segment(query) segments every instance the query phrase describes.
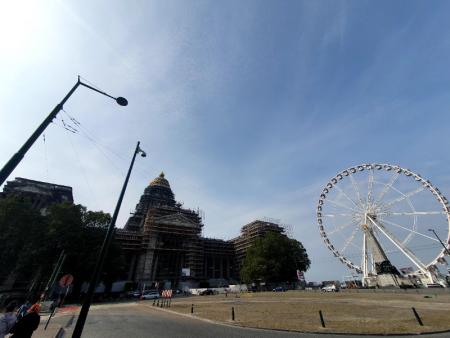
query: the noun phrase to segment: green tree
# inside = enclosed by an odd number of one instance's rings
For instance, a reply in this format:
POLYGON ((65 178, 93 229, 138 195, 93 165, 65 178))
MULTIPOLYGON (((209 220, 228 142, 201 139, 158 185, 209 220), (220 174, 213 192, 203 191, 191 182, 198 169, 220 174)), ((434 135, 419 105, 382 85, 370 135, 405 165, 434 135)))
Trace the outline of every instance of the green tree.
MULTIPOLYGON (((0 199, 0 284, 10 281, 31 281, 35 288, 42 289, 46 284, 59 255, 64 250, 66 257, 61 273, 71 273, 74 277, 77 290, 84 281, 89 281, 109 224, 111 219, 110 215, 102 212, 88 211, 84 206, 66 203, 50 206, 44 217, 25 200, 14 198, 0 199)), ((106 258, 101 279, 108 284, 121 277, 125 271, 125 263, 120 245, 113 241, 106 258)))
POLYGON ((274 282, 292 282, 296 281, 296 270, 305 271, 310 267, 310 261, 305 249, 301 243, 295 239, 291 239, 284 235, 275 232, 271 232, 266 234, 263 238, 258 239, 247 251, 240 274, 243 282, 250 283, 255 281, 274 282))
MULTIPOLYGON (((63 272, 72 274, 78 288, 84 282, 90 280, 102 244, 109 224, 111 219, 110 215, 106 213, 89 211, 84 207, 80 205, 66 204, 53 205, 49 210, 48 220, 51 237, 49 244, 53 248, 52 255, 55 259, 63 249, 67 255, 63 269, 63 272)), ((113 241, 109 248, 102 271, 101 279, 110 284, 115 280, 121 277, 125 270, 125 264, 120 245, 113 241)))
POLYGON ((29 201, 13 197, 0 200, 0 281, 4 282, 9 277, 16 281, 26 280, 38 264, 37 258, 43 254, 44 249, 41 240, 46 236, 45 223, 45 219, 35 210, 31 206, 29 201))

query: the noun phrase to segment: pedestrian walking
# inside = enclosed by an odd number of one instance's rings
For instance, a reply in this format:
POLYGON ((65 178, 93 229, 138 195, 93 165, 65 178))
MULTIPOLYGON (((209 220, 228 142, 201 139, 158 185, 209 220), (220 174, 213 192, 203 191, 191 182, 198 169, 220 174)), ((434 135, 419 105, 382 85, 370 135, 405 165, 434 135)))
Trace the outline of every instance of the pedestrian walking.
POLYGON ((31 306, 31 304, 28 300, 23 304, 21 305, 17 311, 17 321, 19 320, 27 314, 27 312, 31 306))
POLYGON ((0 317, 0 338, 4 338, 10 331, 15 324, 16 322, 16 315, 14 311, 16 307, 16 303, 12 303, 7 305, 5 313, 0 317))
POLYGON ((40 314, 39 316, 40 309, 40 305, 37 303, 31 306, 28 310, 26 314, 16 323, 11 332, 12 334, 11 338, 30 338, 35 330, 38 328, 40 320, 40 314))

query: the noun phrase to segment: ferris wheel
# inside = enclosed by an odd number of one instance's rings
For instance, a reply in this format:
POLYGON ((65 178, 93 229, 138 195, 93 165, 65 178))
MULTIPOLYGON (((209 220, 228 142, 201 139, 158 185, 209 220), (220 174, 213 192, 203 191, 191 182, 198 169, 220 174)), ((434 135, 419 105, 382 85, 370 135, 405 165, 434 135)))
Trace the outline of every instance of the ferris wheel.
POLYGON ((362 274, 362 283, 367 286, 387 273, 395 277, 392 284, 398 284, 398 279, 406 275, 416 277, 424 284, 431 284, 441 282, 443 276, 442 271, 448 268, 445 256, 450 245, 450 206, 447 200, 437 188, 418 174, 395 165, 383 164, 362 164, 344 170, 331 179, 323 189, 318 202, 317 217, 320 234, 329 250, 344 264, 362 274))

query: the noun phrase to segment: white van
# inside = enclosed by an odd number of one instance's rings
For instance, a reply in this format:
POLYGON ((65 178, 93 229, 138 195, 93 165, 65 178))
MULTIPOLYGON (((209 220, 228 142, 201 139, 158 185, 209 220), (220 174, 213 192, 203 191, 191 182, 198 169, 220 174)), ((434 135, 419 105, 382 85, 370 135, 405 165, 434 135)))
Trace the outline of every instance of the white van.
POLYGON ((324 292, 336 292, 340 290, 333 284, 329 285, 323 286, 321 290, 324 292))

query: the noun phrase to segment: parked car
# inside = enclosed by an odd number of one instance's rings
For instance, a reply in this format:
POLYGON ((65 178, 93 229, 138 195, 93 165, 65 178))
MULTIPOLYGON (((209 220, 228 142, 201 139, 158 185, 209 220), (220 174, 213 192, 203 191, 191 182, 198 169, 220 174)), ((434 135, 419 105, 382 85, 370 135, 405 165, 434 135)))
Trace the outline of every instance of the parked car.
POLYGON ((156 291, 150 291, 152 292, 147 292, 142 295, 141 298, 142 299, 146 300, 153 299, 158 299, 160 296, 158 292, 156 291))
POLYGON ((333 284, 331 285, 327 285, 321 288, 323 289, 320 289, 324 292, 336 292, 340 290, 333 284))
POLYGON ((276 292, 285 292, 286 290, 284 287, 280 286, 275 288, 271 291, 276 292))
POLYGON ((209 289, 205 290, 204 290, 200 292, 199 293, 200 296, 208 295, 212 295, 215 294, 213 290, 209 289))
POLYGON ((138 290, 134 290, 136 291, 131 291, 127 292, 127 296, 131 297, 138 298, 142 295, 142 292, 138 290))

